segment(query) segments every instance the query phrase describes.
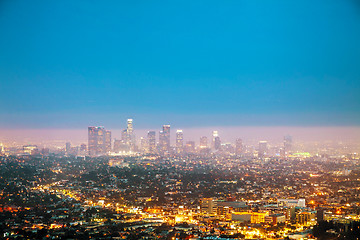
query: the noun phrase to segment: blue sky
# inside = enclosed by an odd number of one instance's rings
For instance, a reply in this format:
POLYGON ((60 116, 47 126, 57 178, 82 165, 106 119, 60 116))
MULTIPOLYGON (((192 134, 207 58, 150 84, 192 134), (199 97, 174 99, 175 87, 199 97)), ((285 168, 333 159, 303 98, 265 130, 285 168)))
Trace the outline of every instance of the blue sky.
POLYGON ((356 0, 332 1, 123 1, 32 1, 3 0, 0 4, 0 128, 81 128, 90 125, 103 125, 116 128, 124 124, 126 118, 133 117, 139 127, 154 127, 166 123, 188 126, 245 126, 249 125, 276 126, 323 126, 360 126, 360 5, 356 0))

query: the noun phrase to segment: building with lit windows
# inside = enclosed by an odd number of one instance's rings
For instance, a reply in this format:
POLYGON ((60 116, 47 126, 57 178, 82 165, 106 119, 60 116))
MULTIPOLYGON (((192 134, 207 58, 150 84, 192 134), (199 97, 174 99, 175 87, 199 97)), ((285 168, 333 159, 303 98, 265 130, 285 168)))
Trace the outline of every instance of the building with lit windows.
POLYGON ((309 222, 315 222, 316 220, 316 211, 301 211, 296 214, 296 223, 303 225, 304 225, 309 222))
POLYGON ((112 142, 111 135, 111 131, 107 130, 105 132, 105 149, 106 153, 108 153, 112 151, 112 142))
POLYGON ((305 199, 279 199, 278 198, 277 203, 279 207, 283 206, 288 207, 304 207, 302 208, 306 207, 305 199))
POLYGON ((170 125, 163 125, 163 128, 161 132, 160 130, 159 138, 160 152, 163 153, 169 153, 170 151, 170 125))
POLYGON ((273 214, 265 217, 265 222, 269 224, 276 225, 280 223, 284 223, 286 221, 286 217, 285 215, 281 213, 276 213, 278 214, 273 214))
POLYGON ((105 127, 88 127, 88 154, 91 156, 98 156, 105 155, 106 153, 106 130, 103 128, 105 127))
POLYGON ((27 146, 23 146, 23 150, 24 154, 33 155, 34 155, 38 153, 38 147, 35 145, 25 145, 27 146))
POLYGON ((217 211, 217 201, 212 198, 202 198, 200 202, 200 209, 203 214, 215 214, 217 211))
POLYGON ((127 119, 127 127, 124 131, 124 139, 123 139, 131 151, 134 151, 135 149, 135 138, 133 126, 133 119, 127 119))
POLYGON ((200 139, 200 148, 203 149, 204 148, 208 148, 208 138, 206 136, 202 136, 200 139))
POLYGON ((156 149, 156 132, 154 131, 148 131, 147 138, 147 142, 148 152, 151 153, 155 153, 156 149))
POLYGON ((218 131, 213 131, 212 137, 213 136, 212 144, 212 148, 215 150, 220 150, 221 146, 221 142, 220 138, 218 134, 218 131))
POLYGON ((144 153, 145 151, 146 153, 147 147, 147 142, 145 138, 143 137, 141 137, 140 140, 140 151, 144 153))
POLYGON ((184 146, 183 141, 183 131, 181 130, 177 130, 176 135, 176 153, 179 154, 183 152, 183 146, 184 148, 183 144, 184 146))
POLYGON ((269 212, 256 212, 249 211, 245 212, 233 212, 231 215, 231 219, 232 221, 245 222, 250 222, 256 224, 260 223, 264 223, 265 221, 266 216, 270 215, 269 214, 269 212))

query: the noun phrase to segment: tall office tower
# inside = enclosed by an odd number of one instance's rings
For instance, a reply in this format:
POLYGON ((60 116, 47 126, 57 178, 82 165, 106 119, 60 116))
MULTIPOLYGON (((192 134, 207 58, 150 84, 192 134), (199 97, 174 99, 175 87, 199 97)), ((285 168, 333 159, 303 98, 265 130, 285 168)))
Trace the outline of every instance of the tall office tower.
POLYGON ((106 151, 105 131, 104 127, 88 127, 88 147, 89 155, 92 156, 96 156, 105 155, 106 151))
POLYGON ((163 130, 166 142, 167 147, 170 148, 170 125, 163 125, 163 130))
POLYGON ((130 150, 134 151, 135 149, 135 136, 133 130, 133 119, 127 119, 127 125, 126 129, 124 129, 121 133, 121 138, 124 144, 127 145, 127 150, 125 151, 130 151, 130 150))
POLYGON ((212 147, 214 150, 220 150, 221 146, 221 141, 219 136, 218 135, 218 131, 213 131, 213 134, 212 147))
POLYGON ((215 138, 215 143, 214 141, 215 150, 220 150, 221 148, 221 141, 219 136, 218 136, 216 137, 215 138))
POLYGON ((267 141, 261 141, 259 142, 259 146, 258 157, 261 158, 262 158, 266 156, 268 150, 267 147, 267 141))
POLYGON ((111 135, 111 131, 107 130, 105 132, 105 149, 106 153, 108 153, 112 151, 112 142, 111 135))
POLYGON ((147 149, 147 142, 145 138, 143 137, 141 137, 140 140, 140 151, 143 153, 145 153, 147 149))
POLYGON ((132 135, 133 133, 133 119, 127 119, 127 131, 128 135, 132 135))
POLYGON ((170 125, 163 125, 163 129, 164 130, 160 131, 159 140, 160 147, 160 151, 164 153, 170 151, 170 125))
POLYGON ((129 119, 127 120, 126 137, 126 143, 130 148, 130 150, 134 150, 135 148, 135 138, 133 130, 133 119, 129 119))
POLYGON ((181 130, 177 130, 176 135, 176 153, 179 154, 183 152, 183 131, 181 130))
POLYGON ((218 137, 218 131, 213 131, 212 134, 212 148, 214 148, 215 140, 216 137, 218 137))
POLYGON ((161 131, 159 131, 159 142, 158 146, 159 148, 158 147, 159 152, 164 152, 165 144, 165 138, 164 133, 161 129, 161 131))
POLYGON ((288 135, 287 134, 284 138, 284 147, 285 155, 287 155, 291 152, 292 148, 292 136, 288 135))
POLYGON ((66 142, 65 152, 68 154, 70 153, 71 149, 71 143, 70 142, 66 142))
POLYGON ((212 140, 212 148, 215 150, 220 150, 221 145, 221 141, 219 135, 218 136, 218 131, 213 131, 212 136, 213 137, 212 140))
POLYGON ((127 122, 127 130, 126 128, 127 132, 128 139, 128 144, 131 145, 134 143, 133 130, 133 119, 128 119, 127 122))
POLYGON ((121 133, 121 140, 124 141, 122 142, 126 144, 127 142, 127 129, 123 129, 121 133))
POLYGON ((147 138, 148 152, 151 153, 155 153, 156 149, 156 132, 154 131, 148 131, 147 138))
POLYGON ((201 138, 200 136, 200 147, 201 149, 208 148, 208 140, 206 136, 202 136, 201 138))
POLYGON ((236 138, 235 147, 235 152, 238 156, 239 155, 243 153, 243 146, 242 139, 238 138, 237 140, 236 138))

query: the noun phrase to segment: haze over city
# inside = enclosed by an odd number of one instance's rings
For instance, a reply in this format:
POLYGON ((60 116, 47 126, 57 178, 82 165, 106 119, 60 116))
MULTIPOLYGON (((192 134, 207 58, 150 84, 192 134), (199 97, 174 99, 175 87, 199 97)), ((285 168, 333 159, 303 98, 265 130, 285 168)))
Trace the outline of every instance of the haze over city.
MULTIPOLYGON (((336 142, 359 143, 360 139, 360 128, 356 127, 287 127, 275 126, 271 127, 255 126, 230 127, 218 126, 211 127, 183 128, 180 127, 171 130, 172 136, 175 136, 176 129, 182 129, 184 132, 184 139, 189 140, 197 140, 202 136, 206 136, 210 137, 213 130, 218 130, 224 142, 233 142, 240 136, 245 142, 252 143, 262 140, 267 140, 275 143, 279 143, 283 141, 283 136, 290 134, 294 137, 294 140, 302 142, 336 142)), ((87 142, 87 128, 82 129, 30 129, 6 130, 2 129, 0 132, 1 136, 0 141, 6 142, 10 144, 14 142, 26 144, 30 143, 43 145, 50 142, 52 143, 56 142, 56 145, 64 145, 65 142, 71 142, 78 145, 87 142)), ((146 136, 148 130, 160 131, 162 125, 148 129, 136 129, 136 121, 134 133, 138 139, 146 136)), ((111 129, 114 138, 120 139, 122 129, 111 129)), ((171 142, 174 143, 176 137, 172 137, 171 142)))

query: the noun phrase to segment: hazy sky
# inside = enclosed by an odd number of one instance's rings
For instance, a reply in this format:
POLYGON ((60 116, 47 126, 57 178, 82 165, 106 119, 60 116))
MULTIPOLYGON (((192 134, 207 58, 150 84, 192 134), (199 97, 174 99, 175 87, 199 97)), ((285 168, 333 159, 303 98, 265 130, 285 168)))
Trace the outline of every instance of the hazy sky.
MULTIPOLYGON (((324 143, 329 141, 334 142, 341 142, 349 144, 356 144, 359 151, 360 133, 360 127, 278 127, 274 126, 270 127, 253 126, 233 127, 214 126, 209 127, 183 128, 185 142, 190 140, 195 141, 198 146, 200 136, 207 136, 210 143, 212 137, 211 135, 213 130, 218 130, 222 143, 234 143, 237 138, 242 138, 244 145, 249 145, 258 146, 258 141, 263 140, 269 141, 270 145, 282 145, 284 136, 288 134, 292 134, 294 144, 305 142, 317 142, 324 143)), ((40 146, 49 146, 53 145, 64 147, 67 140, 74 145, 79 145, 83 143, 87 143, 87 128, 80 129, 7 129, 9 130, 0 129, 0 142, 3 142, 9 146, 13 143, 20 144, 37 144, 40 146)), ((156 130, 156 137, 158 140, 160 127, 150 129, 135 129, 135 134, 138 142, 142 136, 146 138, 147 130, 156 130)), ((111 129, 112 134, 112 138, 120 139, 121 135, 121 129, 111 129)), ((175 137, 177 126, 172 126, 171 135, 171 142, 175 145, 175 137)))
POLYGON ((158 128, 162 124, 169 123, 184 127, 225 126, 335 126, 360 126, 360 4, 357 0, 291 1, 239 1, 33 1, 1 0, 0 8, 0 129, 30 128, 70 128, 85 129, 89 125, 103 125, 109 128, 123 128, 127 117, 134 117, 138 128, 158 128))

